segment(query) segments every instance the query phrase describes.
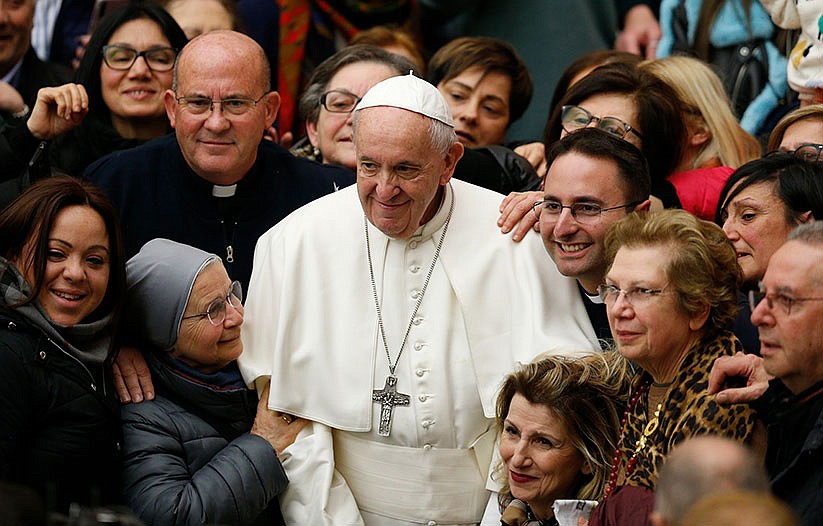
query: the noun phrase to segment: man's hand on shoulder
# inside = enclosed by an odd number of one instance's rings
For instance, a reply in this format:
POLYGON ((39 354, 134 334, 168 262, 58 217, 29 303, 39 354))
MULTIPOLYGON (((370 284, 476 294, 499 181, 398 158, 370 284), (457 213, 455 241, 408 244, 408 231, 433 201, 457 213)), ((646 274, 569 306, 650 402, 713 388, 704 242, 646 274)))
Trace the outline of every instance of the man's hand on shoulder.
POLYGON ((767 389, 769 380, 773 378, 765 371, 762 358, 739 352, 733 356, 726 356, 718 358, 715 362, 710 373, 708 388, 709 394, 716 394, 716 402, 723 404, 749 402, 753 401, 763 395, 767 389))
POLYGON ((542 192, 536 191, 531 192, 513 192, 506 196, 502 202, 499 209, 501 214, 498 220, 498 225, 503 233, 506 234, 513 231, 512 240, 516 242, 521 241, 532 227, 537 233, 539 230, 539 223, 536 216, 532 212, 532 205, 543 197, 542 192))

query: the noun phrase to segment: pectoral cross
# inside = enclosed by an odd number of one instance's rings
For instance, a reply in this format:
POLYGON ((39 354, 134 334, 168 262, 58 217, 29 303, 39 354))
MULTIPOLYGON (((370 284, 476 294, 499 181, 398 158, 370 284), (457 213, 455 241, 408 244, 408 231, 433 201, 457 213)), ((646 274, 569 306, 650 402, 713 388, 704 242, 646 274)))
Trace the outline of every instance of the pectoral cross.
POLYGON ((380 420, 378 430, 378 435, 383 436, 389 436, 390 434, 394 406, 399 405, 410 405, 410 396, 406 394, 398 393, 396 387, 397 381, 397 377, 391 374, 387 376, 384 388, 373 390, 373 401, 381 404, 381 409, 380 420))

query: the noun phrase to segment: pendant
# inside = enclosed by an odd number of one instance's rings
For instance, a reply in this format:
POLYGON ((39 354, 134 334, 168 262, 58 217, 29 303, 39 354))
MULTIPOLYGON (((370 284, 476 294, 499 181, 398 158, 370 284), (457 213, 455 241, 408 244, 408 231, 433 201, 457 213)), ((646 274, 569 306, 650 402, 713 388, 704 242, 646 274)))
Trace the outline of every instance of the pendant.
POLYGON ((380 420, 378 430, 378 435, 388 437, 390 434, 394 406, 399 405, 410 405, 410 396, 406 394, 398 393, 396 388, 397 380, 396 376, 389 374, 386 379, 384 389, 373 389, 373 401, 381 404, 381 409, 380 420))

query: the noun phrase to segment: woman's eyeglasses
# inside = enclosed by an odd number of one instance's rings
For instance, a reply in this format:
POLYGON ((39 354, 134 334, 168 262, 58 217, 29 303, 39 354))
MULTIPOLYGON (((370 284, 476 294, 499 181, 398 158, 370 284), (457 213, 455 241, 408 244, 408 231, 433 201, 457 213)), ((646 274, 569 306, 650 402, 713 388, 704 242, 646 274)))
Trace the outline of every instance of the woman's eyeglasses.
POLYGON ((235 281, 230 284, 225 297, 217 298, 212 301, 208 306, 206 312, 183 317, 182 319, 201 318, 207 317, 210 323, 214 326, 218 326, 222 325, 226 318, 226 305, 228 304, 237 309, 241 308, 243 296, 242 287, 239 281, 235 281))
POLYGON ((568 132, 574 131, 588 126, 591 122, 595 122, 597 128, 602 130, 620 139, 624 139, 627 133, 632 132, 638 137, 642 139, 642 135, 631 126, 624 121, 616 117, 607 116, 601 118, 593 115, 583 108, 575 105, 567 105, 562 107, 561 116, 561 124, 564 130, 568 132))
POLYGON ((103 60, 108 67, 114 70, 127 70, 131 68, 139 57, 144 57, 146 64, 152 71, 163 72, 173 69, 177 52, 174 48, 168 47, 157 47, 141 51, 136 50, 130 47, 118 45, 107 45, 102 47, 103 60))

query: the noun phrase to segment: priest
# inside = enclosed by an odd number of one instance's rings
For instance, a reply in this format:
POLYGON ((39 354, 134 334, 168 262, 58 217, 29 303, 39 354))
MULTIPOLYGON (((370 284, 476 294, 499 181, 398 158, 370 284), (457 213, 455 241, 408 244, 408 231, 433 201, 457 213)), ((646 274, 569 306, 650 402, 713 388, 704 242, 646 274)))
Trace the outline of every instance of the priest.
POLYGON ((500 195, 450 178, 464 148, 457 140, 450 110, 435 87, 411 75, 386 79, 367 92, 354 111, 354 135, 358 184, 298 209, 260 238, 256 247, 243 335, 245 350, 239 364, 246 380, 260 388, 271 375, 269 408, 310 420, 293 445, 279 454, 291 484, 280 500, 286 524, 356 524, 377 525, 478 523, 489 498, 486 486, 494 445, 494 397, 502 377, 516 365, 542 352, 580 353, 599 348, 573 280, 559 274, 535 235, 516 245, 499 233, 496 223, 500 195))

